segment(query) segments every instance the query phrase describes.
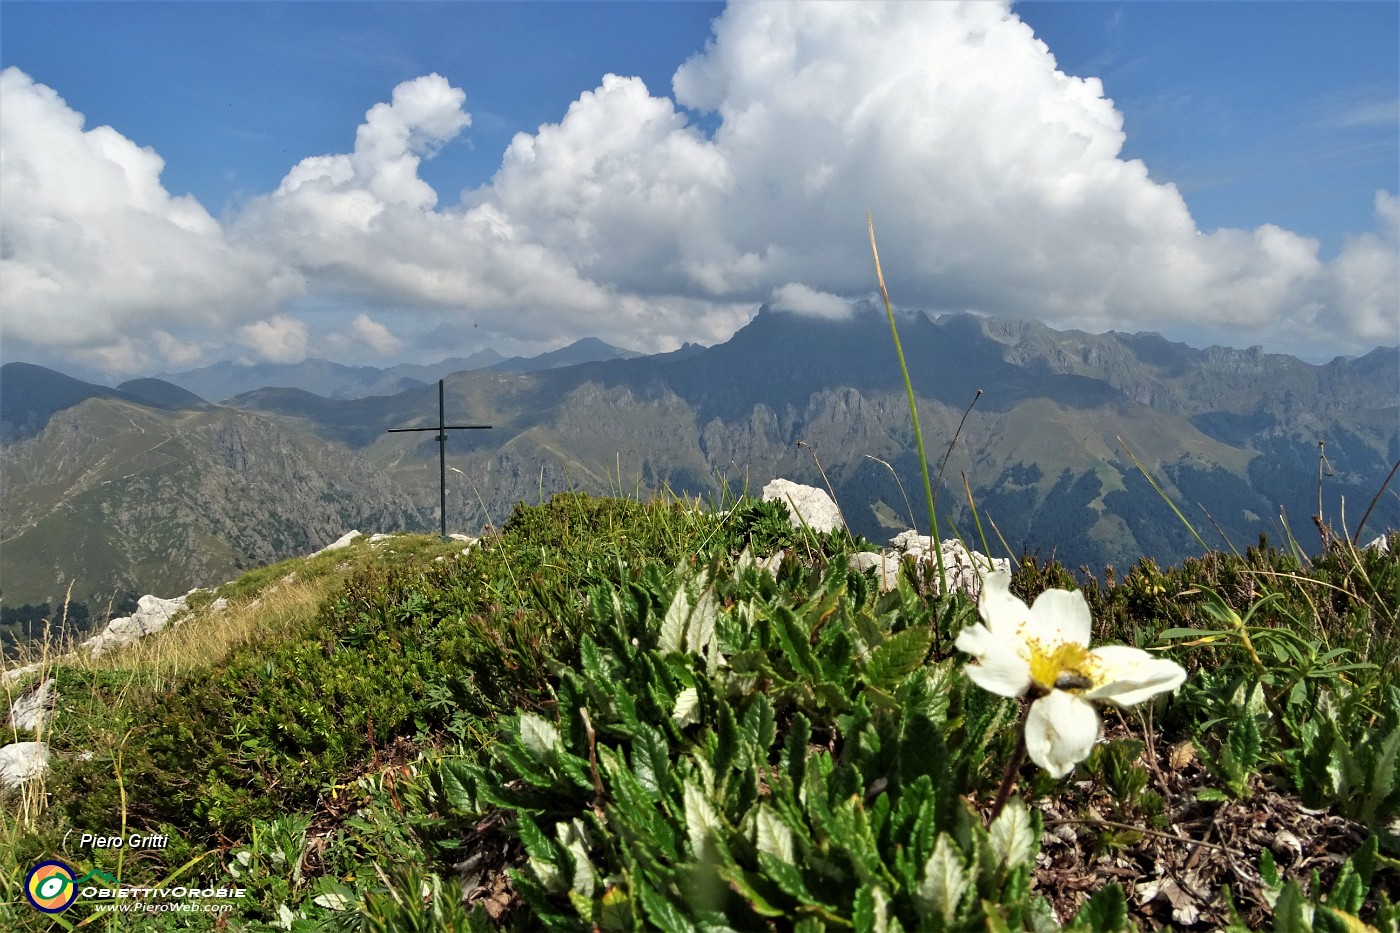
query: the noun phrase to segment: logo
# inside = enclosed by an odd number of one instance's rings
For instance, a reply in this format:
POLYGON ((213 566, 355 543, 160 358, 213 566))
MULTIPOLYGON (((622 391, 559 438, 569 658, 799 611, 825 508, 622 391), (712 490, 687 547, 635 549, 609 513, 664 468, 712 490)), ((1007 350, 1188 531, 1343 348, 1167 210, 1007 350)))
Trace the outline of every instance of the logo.
POLYGON ((78 896, 78 887, 71 868, 61 861, 51 860, 37 864, 29 873, 26 879, 25 894, 31 905, 40 911, 51 914, 61 913, 72 905, 78 896))

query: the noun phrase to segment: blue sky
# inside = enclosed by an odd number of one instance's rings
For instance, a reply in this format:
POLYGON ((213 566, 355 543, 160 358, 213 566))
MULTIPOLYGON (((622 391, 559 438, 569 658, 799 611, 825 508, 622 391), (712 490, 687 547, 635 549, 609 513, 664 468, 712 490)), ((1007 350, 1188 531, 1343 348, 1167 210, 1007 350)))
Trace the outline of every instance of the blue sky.
POLYGON ((0 67, 5 68, 0 224, 5 228, 2 355, 120 376, 186 368, 224 358, 291 361, 306 355, 382 365, 473 351, 540 352, 591 334, 644 352, 725 339, 765 302, 796 313, 833 317, 872 288, 861 241, 865 209, 874 210, 895 299, 908 307, 1028 316, 1083 330, 1153 330, 1193 343, 1256 344, 1317 359, 1397 342, 1396 229, 1400 183, 1400 3, 1206 2, 749 5, 670 3, 5 3, 0 6, 0 67))

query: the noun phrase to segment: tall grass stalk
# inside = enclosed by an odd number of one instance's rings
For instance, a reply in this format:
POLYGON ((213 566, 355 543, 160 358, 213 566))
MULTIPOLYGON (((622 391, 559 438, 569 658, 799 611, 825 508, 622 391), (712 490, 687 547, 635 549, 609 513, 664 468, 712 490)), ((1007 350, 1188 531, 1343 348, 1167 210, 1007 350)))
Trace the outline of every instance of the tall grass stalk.
POLYGON ((930 543, 936 558, 941 593, 947 581, 939 534, 935 500, 919 423, 916 399, 899 336, 879 258, 871 213, 867 211, 867 221, 876 274, 904 381, 925 492, 930 524, 930 543))

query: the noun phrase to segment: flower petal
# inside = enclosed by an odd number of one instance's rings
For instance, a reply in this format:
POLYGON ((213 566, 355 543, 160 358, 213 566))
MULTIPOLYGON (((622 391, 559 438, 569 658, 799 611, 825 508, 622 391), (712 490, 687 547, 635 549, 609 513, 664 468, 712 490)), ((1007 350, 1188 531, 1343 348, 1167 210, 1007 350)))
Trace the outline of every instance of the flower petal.
POLYGON ((1128 646, 1108 645, 1095 648, 1089 653, 1092 660, 1094 687, 1083 694, 1084 698, 1107 700, 1122 706, 1130 706, 1144 701, 1160 693, 1174 690, 1182 684, 1187 676, 1185 670, 1173 661, 1153 656, 1143 650, 1128 646))
POLYGON ((1022 600, 1010 592, 1011 573, 1003 571, 995 571, 983 575, 982 591, 978 600, 978 610, 989 631, 1002 638, 1014 637, 1021 640, 1025 637, 1016 633, 1031 619, 1031 611, 1022 600))
POLYGON ((1030 608, 1034 629, 1033 636, 1046 643, 1072 643, 1087 647, 1090 639, 1092 621, 1090 611, 1082 592, 1050 589, 1041 593, 1030 608))
POLYGON ((955 647, 973 656, 977 663, 965 665, 965 671, 973 682, 989 692, 1006 697, 1020 696, 1030 684, 1030 672, 1028 662, 1019 652, 1020 642, 995 635, 986 627, 978 623, 964 628, 955 641, 955 647))
POLYGON ((1060 778, 1070 773, 1076 764, 1087 757, 1099 735, 1100 725, 1098 714, 1091 705, 1078 697, 1060 690, 1055 690, 1032 703, 1024 724, 1026 748, 1030 758, 1053 777, 1060 778))

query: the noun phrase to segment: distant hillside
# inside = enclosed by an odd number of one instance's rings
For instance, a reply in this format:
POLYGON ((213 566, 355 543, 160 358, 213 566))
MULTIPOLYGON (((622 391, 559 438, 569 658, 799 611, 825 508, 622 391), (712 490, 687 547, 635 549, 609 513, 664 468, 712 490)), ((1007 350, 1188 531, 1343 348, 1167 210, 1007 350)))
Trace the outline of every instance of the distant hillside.
MULTIPOLYGON (((958 315, 907 315, 900 325, 931 465, 936 470, 966 410, 978 393, 938 489, 939 519, 968 537, 977 535, 966 495, 969 487, 994 550, 1054 555, 1070 566, 1128 565, 1145 555, 1170 564, 1201 549, 1133 462, 1137 457, 1212 547, 1250 545, 1264 532, 1279 541, 1288 532, 1316 543, 1311 519, 1318 509, 1319 442, 1323 443, 1322 517, 1352 531, 1400 455, 1400 353, 1392 347, 1318 366, 1255 349, 1193 348, 1152 335, 1063 333, 1035 323, 958 315)), ((585 362, 524 373, 479 369, 446 376, 448 422, 493 425, 493 430, 449 433, 448 518, 451 528, 470 532, 505 519, 513 505, 569 488, 643 495, 663 487, 700 496, 760 486, 777 476, 834 488, 852 529, 874 541, 926 520, 903 385, 883 313, 866 305, 845 321, 814 320, 765 310, 724 344, 653 356, 585 362)), ((239 553, 291 545, 292 526, 273 536, 259 514, 317 516, 308 538, 361 526, 368 530, 430 530, 436 522, 438 450, 433 433, 387 434, 387 429, 436 423, 437 386, 428 384, 390 395, 337 400, 296 388, 262 387, 229 400, 246 425, 243 461, 265 481, 243 484, 164 414, 113 414, 114 400, 93 399, 73 411, 107 412, 102 423, 76 429, 64 417, 23 444, 5 446, 6 534, 41 515, 70 515, 24 540, 22 555, 46 582, 118 515, 179 513, 171 528, 191 528, 190 511, 165 490, 198 487, 206 473, 219 474, 217 501, 242 510, 219 527, 248 528, 239 553), (145 450, 181 477, 164 488, 138 484, 109 453, 143 435, 121 425, 142 425, 145 450), (90 501, 91 476, 114 486, 90 501), (74 446, 73 433, 103 440, 74 446), (72 479, 52 481, 54 462, 72 479)), ((1392 488, 1368 518, 1367 537, 1400 526, 1400 496, 1392 488)), ((159 535, 130 538, 131 565, 157 566, 169 547, 159 535)), ((193 562, 214 544, 175 535, 193 562)), ((189 419, 214 419, 213 411, 183 415, 189 419)))
POLYGON ((73 597, 99 607, 127 591, 176 595, 194 586, 221 582, 240 570, 316 549, 353 527, 372 530, 427 526, 428 518, 391 478, 342 447, 288 427, 287 422, 209 405, 173 412, 119 398, 95 396, 54 414, 41 432, 0 448, 3 485, 0 489, 0 584, 6 605, 62 601, 69 582, 74 582, 73 597))
MULTIPOLYGON (((928 452, 935 468, 976 390, 984 391, 968 419, 940 489, 940 517, 974 534, 961 475, 1015 552, 1024 547, 1074 564, 1130 563, 1142 554, 1171 562, 1200 548, 1133 463, 1129 450, 1143 461, 1212 544, 1223 545, 1217 527, 1238 547, 1253 543, 1261 531, 1282 536, 1281 508, 1294 534, 1309 534, 1317 503, 1318 441, 1325 443, 1324 517, 1340 524, 1343 499, 1353 527, 1400 453, 1400 402, 1395 389, 1400 363, 1394 347, 1320 366, 1255 350, 1194 349, 1150 335, 1060 333, 1043 326, 956 314, 933 320, 919 314, 903 321, 900 333, 918 396, 928 452)), ((778 475, 821 484, 813 453, 820 458, 855 530, 876 539, 909 525, 911 513, 925 523, 907 410, 884 316, 867 307, 848 321, 816 321, 765 311, 723 345, 680 354, 596 363, 512 377, 486 372, 462 373, 447 379, 449 417, 496 425, 493 431, 450 436, 449 452, 466 477, 449 483, 449 512, 499 522, 514 501, 573 484, 592 491, 670 487, 700 493, 716 491, 717 476, 757 486, 778 475), (889 470, 873 457, 891 464, 905 486, 903 493, 889 470)), ((354 447, 427 497, 436 491, 435 444, 430 435, 385 435, 387 427, 432 422, 436 401, 426 389, 350 405, 257 393, 236 400, 241 407, 303 419, 324 437, 354 447)), ((1368 520, 1372 532, 1400 526, 1400 499, 1388 495, 1368 520)))
POLYGON ((171 410, 202 410, 210 408, 210 404, 197 395, 171 383, 155 378, 146 378, 122 382, 116 389, 128 398, 149 406, 171 410))
POLYGON ((533 357, 504 358, 494 350, 484 350, 464 358, 451 358, 429 365, 402 364, 386 369, 367 366, 348 366, 317 358, 310 358, 296 364, 246 364, 223 362, 181 373, 161 373, 158 378, 188 390, 203 398, 221 401, 263 388, 290 388, 312 393, 328 398, 346 400, 395 394, 429 384, 454 373, 488 368, 500 372, 531 372, 588 362, 636 357, 638 353, 613 346, 595 338, 584 338, 567 347, 533 357))
POLYGON ((126 382, 115 389, 82 381, 45 367, 19 362, 0 365, 0 443, 7 443, 33 436, 44 430, 52 416, 90 399, 121 399, 156 408, 175 410, 208 407, 203 399, 176 386, 157 379, 143 379, 126 382))

